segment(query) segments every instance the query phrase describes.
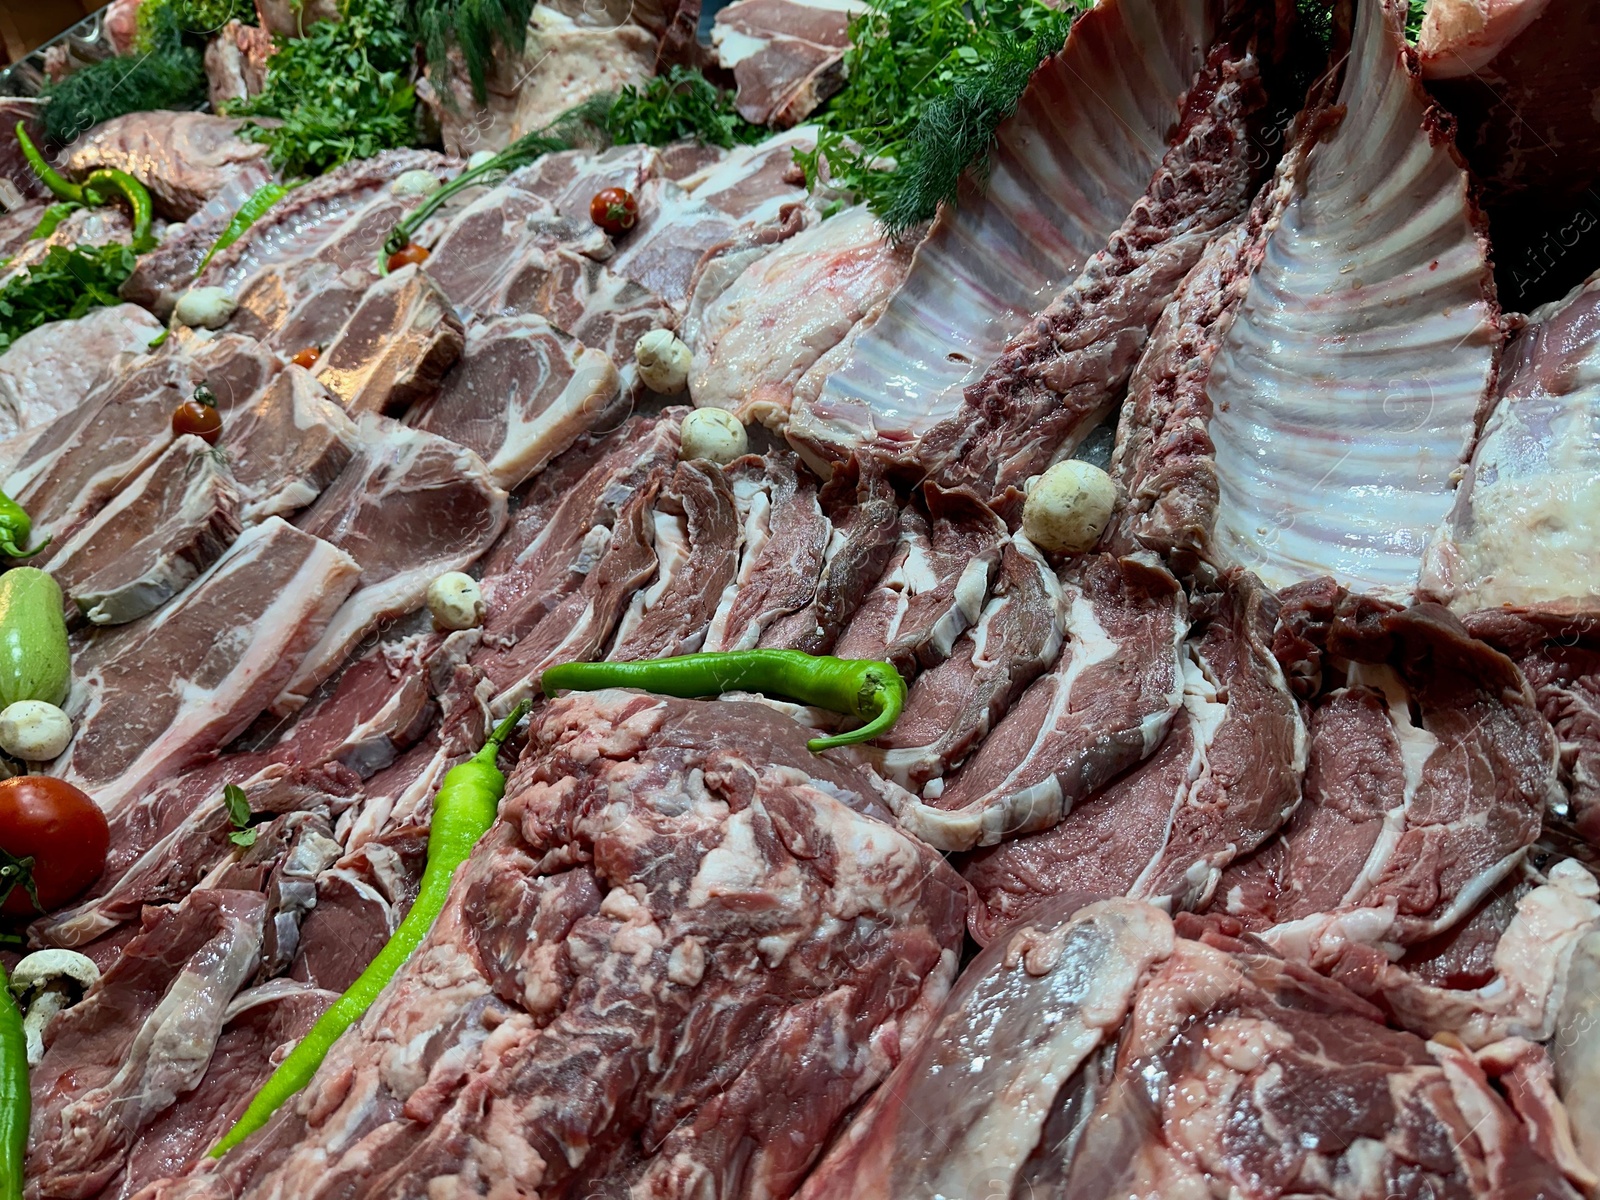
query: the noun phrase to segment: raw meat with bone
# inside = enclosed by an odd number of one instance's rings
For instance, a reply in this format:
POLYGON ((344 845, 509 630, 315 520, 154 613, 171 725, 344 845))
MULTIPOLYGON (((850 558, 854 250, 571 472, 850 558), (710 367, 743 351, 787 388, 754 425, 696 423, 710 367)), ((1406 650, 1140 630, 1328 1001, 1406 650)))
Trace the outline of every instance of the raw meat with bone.
POLYGON ((254 523, 273 515, 286 517, 312 503, 337 477, 348 463, 359 440, 356 424, 307 370, 290 363, 271 382, 249 408, 233 413, 225 425, 220 445, 244 500, 239 514, 245 523, 254 523))
POLYGON ((710 34, 719 65, 732 71, 737 88, 736 103, 741 116, 752 123, 786 128, 801 121, 844 84, 843 57, 850 44, 848 30, 849 20, 864 8, 858 0, 736 0, 717 11, 710 34))
POLYGON ((446 372, 458 359, 464 346, 464 329, 448 299, 421 266, 409 265, 395 271, 365 292, 338 335, 316 361, 315 376, 351 413, 370 412, 399 415, 418 402, 434 397, 446 372))

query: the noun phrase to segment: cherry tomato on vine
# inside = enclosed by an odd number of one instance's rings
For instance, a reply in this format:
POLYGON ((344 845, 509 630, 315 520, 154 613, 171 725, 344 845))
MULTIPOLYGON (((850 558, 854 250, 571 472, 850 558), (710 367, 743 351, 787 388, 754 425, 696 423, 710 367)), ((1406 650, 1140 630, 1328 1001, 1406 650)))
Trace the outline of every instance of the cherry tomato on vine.
POLYGON ((320 357, 320 348, 314 345, 302 348, 290 360, 292 364, 305 369, 311 369, 320 357))
POLYGON ((221 436, 222 424, 215 397, 207 387, 199 385, 191 399, 180 404, 174 411, 172 418, 173 433, 180 437, 190 433, 199 437, 214 446, 221 436))
POLYGON ((9 914, 29 914, 57 909, 83 892, 103 873, 109 842, 108 824, 102 811, 88 795, 64 780, 43 776, 23 776, 0 781, 0 889, 6 892, 2 910, 9 914))
POLYGON ((592 221, 605 232, 614 236, 625 232, 635 226, 638 211, 636 199, 627 191, 619 187, 608 187, 596 193, 590 202, 590 213, 592 221))
POLYGON ((424 262, 429 256, 429 249, 412 242, 400 250, 390 255, 387 261, 387 269, 392 272, 398 270, 405 265, 424 262))

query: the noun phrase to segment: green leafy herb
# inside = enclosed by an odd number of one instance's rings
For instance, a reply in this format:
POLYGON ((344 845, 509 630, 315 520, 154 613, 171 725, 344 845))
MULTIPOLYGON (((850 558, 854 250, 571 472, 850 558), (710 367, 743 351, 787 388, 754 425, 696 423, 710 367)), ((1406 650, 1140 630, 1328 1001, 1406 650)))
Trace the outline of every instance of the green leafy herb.
MULTIPOLYGON (((1295 5, 1299 25, 1310 41, 1325 50, 1331 45, 1333 6, 1331 0, 1297 0, 1295 5)), ((1415 9, 1420 0, 1409 0, 1415 9)))
POLYGON ((843 60, 848 83, 819 117, 824 131, 814 152, 796 155, 813 187, 824 177, 833 185, 865 199, 896 236, 932 216, 941 202, 953 198, 963 170, 984 170, 996 126, 1012 113, 1039 61, 1062 48, 1077 3, 1060 12, 1036 0, 993 0, 969 5, 962 0, 874 0, 870 9, 850 21, 851 47, 843 60))
POLYGON ((73 212, 81 209, 83 205, 75 201, 66 200, 53 203, 46 207, 38 224, 30 235, 30 239, 43 239, 51 236, 59 225, 73 212))
POLYGON ((284 175, 317 175, 349 160, 412 144, 417 137, 414 91, 409 79, 414 57, 412 40, 390 0, 345 0, 342 22, 315 22, 297 39, 279 39, 277 52, 269 59, 265 88, 258 96, 226 106, 230 115, 269 117, 283 122, 276 126, 245 125, 244 136, 269 145, 272 164, 284 175))
POLYGON ((615 142, 660 145, 687 138, 726 148, 756 142, 769 135, 767 130, 742 120, 734 107, 732 95, 711 84, 699 71, 675 65, 667 75, 649 79, 642 88, 624 87, 610 104, 600 122, 609 138, 615 142))
POLYGON ((0 354, 24 333, 52 321, 79 318, 93 308, 121 303, 117 290, 136 266, 136 256, 129 246, 117 242, 102 246, 51 246, 43 257, 0 288, 0 354))
POLYGON ((197 107, 206 100, 206 80, 200 48, 184 42, 182 26, 172 4, 147 5, 141 10, 140 47, 136 54, 110 58, 83 67, 42 90, 48 101, 42 114, 47 138, 63 145, 96 124, 127 113, 160 109, 184 109, 197 107))
POLYGON ((244 24, 253 25, 257 23, 253 0, 172 0, 172 4, 182 29, 204 35, 218 31, 231 20, 237 20, 244 24))
POLYGON ((468 73, 474 97, 481 105, 487 99, 487 77, 492 65, 494 49, 497 40, 516 56, 523 51, 534 0, 407 0, 405 16, 409 27, 435 72, 446 70, 448 51, 453 44, 459 48, 468 73))
POLYGON ((1409 41, 1414 43, 1418 38, 1426 11, 1428 0, 1408 0, 1408 8, 1406 26, 1406 35, 1409 41))
POLYGON ((224 786, 223 801, 230 824, 235 828, 229 835, 229 840, 236 845, 246 847, 253 845, 257 837, 257 830, 250 825, 252 815, 247 794, 240 786, 231 783, 224 786))

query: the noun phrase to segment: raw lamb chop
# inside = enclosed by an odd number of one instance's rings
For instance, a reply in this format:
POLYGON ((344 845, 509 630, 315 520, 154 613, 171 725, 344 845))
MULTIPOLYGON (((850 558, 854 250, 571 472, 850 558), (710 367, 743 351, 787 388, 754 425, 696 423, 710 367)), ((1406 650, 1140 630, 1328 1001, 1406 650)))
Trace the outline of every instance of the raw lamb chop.
POLYGON ((348 462, 360 438, 355 423, 308 371, 291 363, 278 374, 249 408, 235 412, 225 424, 221 444, 243 499, 239 518, 248 525, 274 515, 286 517, 312 503, 337 477, 348 462))
POLYGON ((736 103, 741 116, 753 123, 786 128, 801 121, 844 84, 842 59, 850 44, 848 29, 850 18, 864 9, 858 0, 833 0, 824 4, 810 0, 736 0, 717 11, 710 33, 720 66, 732 70, 737 87, 736 103))
POLYGON ((448 298, 420 266, 407 265, 368 289, 336 338, 317 359, 315 377, 350 411, 401 415, 416 402, 435 396, 445 373, 461 355, 465 331, 448 298))

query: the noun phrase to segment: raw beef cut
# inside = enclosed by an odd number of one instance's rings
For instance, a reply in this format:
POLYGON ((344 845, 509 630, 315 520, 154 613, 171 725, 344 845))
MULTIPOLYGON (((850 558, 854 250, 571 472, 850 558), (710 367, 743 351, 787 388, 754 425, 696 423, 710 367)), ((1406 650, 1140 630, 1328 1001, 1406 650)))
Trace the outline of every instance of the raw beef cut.
POLYGON ((123 624, 148 614, 175 596, 222 555, 240 531, 239 493, 226 467, 203 439, 187 434, 176 440, 158 460, 73 537, 59 546, 44 565, 82 616, 95 625, 123 624))
POLYGON ((267 60, 276 49, 269 29, 232 19, 210 33, 205 52, 204 64, 207 78, 208 99, 214 112, 224 111, 221 106, 230 101, 242 101, 259 94, 264 89, 267 60))
POLYGON ((444 374, 462 354, 464 329, 447 297, 420 266, 409 265, 394 272, 366 292, 335 339, 317 359, 315 377, 351 412, 402 414, 415 403, 436 395, 444 374))
POLYGON ((1255 850, 1277 831, 1299 803, 1308 750, 1305 725, 1270 646, 1277 607, 1252 576, 1237 574, 1217 593, 1195 599, 1195 628, 1184 651, 1182 705, 1158 750, 1142 763, 1078 805, 1053 829, 976 853, 962 868, 981 900, 970 921, 975 936, 984 944, 1047 898, 1060 895, 1127 896, 1174 908, 1204 908, 1232 860, 1255 850))
POLYGON ((654 328, 674 328, 677 319, 672 307, 654 293, 567 245, 531 254, 503 278, 498 289, 488 300, 488 310, 509 314, 535 314, 546 318, 551 324, 591 348, 608 355, 613 362, 631 366, 636 340, 654 328))
POLYGON ((1338 113, 1317 99, 1301 118, 1275 179, 1260 195, 1244 225, 1215 242, 1164 315, 1136 371, 1119 429, 1113 469, 1128 499, 1105 544, 1124 553, 1133 546, 1251 568, 1274 589, 1323 573, 1375 593, 1404 599, 1415 589, 1424 543, 1449 508, 1456 477, 1487 406, 1501 336, 1485 239, 1464 172, 1403 52, 1398 17, 1379 2, 1361 5, 1339 101, 1344 111, 1334 130, 1317 140, 1338 113))
POLYGON ((1159 166, 1188 94, 1218 35, 1224 6, 1216 0, 1116 0, 1090 7, 1074 24, 1064 49, 1037 69, 1014 114, 998 127, 986 181, 965 180, 956 204, 945 205, 915 253, 909 274, 876 321, 864 329, 813 398, 796 406, 790 436, 804 440, 819 458, 830 459, 879 442, 891 457, 959 406, 964 386, 976 380, 998 357, 1009 338, 1071 282, 1125 220, 1159 166))
POLYGON ((1509 348, 1501 368, 1499 398, 1474 449, 1452 511, 1430 545, 1422 574, 1422 586, 1462 613, 1499 606, 1538 607, 1560 612, 1586 612, 1600 607, 1600 359, 1600 276, 1598 272, 1564 300, 1537 310, 1509 348))
MULTIPOLYGON (((1181 650, 1189 625, 1184 594, 1175 579, 1157 564, 1095 555, 1076 561, 1062 572, 1060 582, 1065 644, 1053 668, 1031 684, 966 765, 927 803, 907 796, 896 812, 902 823, 941 850, 962 850, 1053 827, 1072 810, 1075 804, 1157 749, 1184 696, 1181 650)), ((1174 831, 1179 841, 1191 841, 1192 833, 1174 831)), ((1215 802, 1206 796, 1196 806, 1215 802)))
POLYGON ((357 586, 273 700, 271 709, 279 715, 298 710, 380 621, 420 609, 429 583, 439 574, 468 567, 493 544, 507 522, 507 498, 475 453, 448 440, 367 412, 358 419, 356 453, 335 481, 296 521, 299 528, 348 553, 360 572, 357 586))
POLYGON ((848 30, 850 19, 865 9, 859 0, 736 0, 717 11, 710 33, 719 65, 732 70, 737 87, 736 103, 741 116, 752 123, 787 128, 801 121, 844 84, 843 56, 850 45, 848 30))
POLYGON ((76 410, 96 386, 117 369, 122 356, 141 355, 163 328, 143 310, 129 303, 94 309, 76 320, 47 323, 15 339, 0 357, 0 441, 34 430, 76 410))
POLYGON ((78 732, 66 754, 53 764, 51 772, 86 790, 111 815, 143 794, 151 785, 196 763, 246 729, 288 682, 358 580, 359 564, 343 551, 272 517, 242 534, 228 552, 174 602, 141 621, 111 633, 93 655, 77 655, 72 699, 78 732))
POLYGON ((680 311, 687 304, 698 268, 706 257, 729 245, 741 233, 741 222, 723 210, 691 194, 669 179, 657 178, 648 182, 638 198, 639 219, 609 267, 654 293, 680 311))
POLYGON ((588 231, 560 216, 548 199, 508 182, 483 193, 462 208, 432 247, 427 264, 429 274, 463 316, 494 311, 489 301, 508 274, 515 271, 524 260, 572 242, 583 249, 603 244, 601 232, 591 225, 588 231))
POLYGON ((914 1044, 950 984, 966 905, 960 882, 938 856, 882 819, 866 773, 805 749, 806 731, 763 705, 677 700, 610 691, 555 700, 544 709, 507 791, 502 820, 478 846, 431 935, 364 1020, 336 1045, 304 1097, 258 1136, 259 1167, 238 1185, 242 1197, 424 1197, 437 1178, 499 1180, 530 1195, 694 1194, 789 1196, 848 1109, 887 1073, 899 1046, 914 1044))
POLYGON ((925 434, 916 453, 931 475, 948 487, 964 487, 1005 508, 1020 509, 1025 480, 1072 452, 1119 400, 1149 331, 1215 232, 1245 211, 1253 190, 1259 146, 1250 139, 1267 98, 1255 52, 1219 45, 1196 80, 1181 118, 1181 132, 1125 221, 1067 289, 1009 341, 997 360, 967 389, 958 410, 925 434))
POLYGON ((221 445, 243 498, 240 519, 249 525, 274 515, 286 517, 313 502, 337 477, 349 460, 359 439, 355 423, 308 371, 291 363, 279 373, 249 408, 233 413, 225 425, 221 445))
POLYGON ((563 335, 540 316, 526 315, 476 321, 467 332, 460 362, 445 377, 440 393, 409 420, 418 428, 447 437, 474 451, 486 464, 497 485, 514 490, 572 444, 575 439, 606 417, 618 391, 618 374, 609 357, 563 335))
POLYGON ((123 169, 147 186, 160 213, 174 220, 187 220, 241 173, 258 171, 270 150, 265 143, 247 141, 237 135, 242 121, 196 112, 147 111, 131 113, 104 121, 65 150, 60 164, 69 175, 80 179, 97 168, 123 169))

